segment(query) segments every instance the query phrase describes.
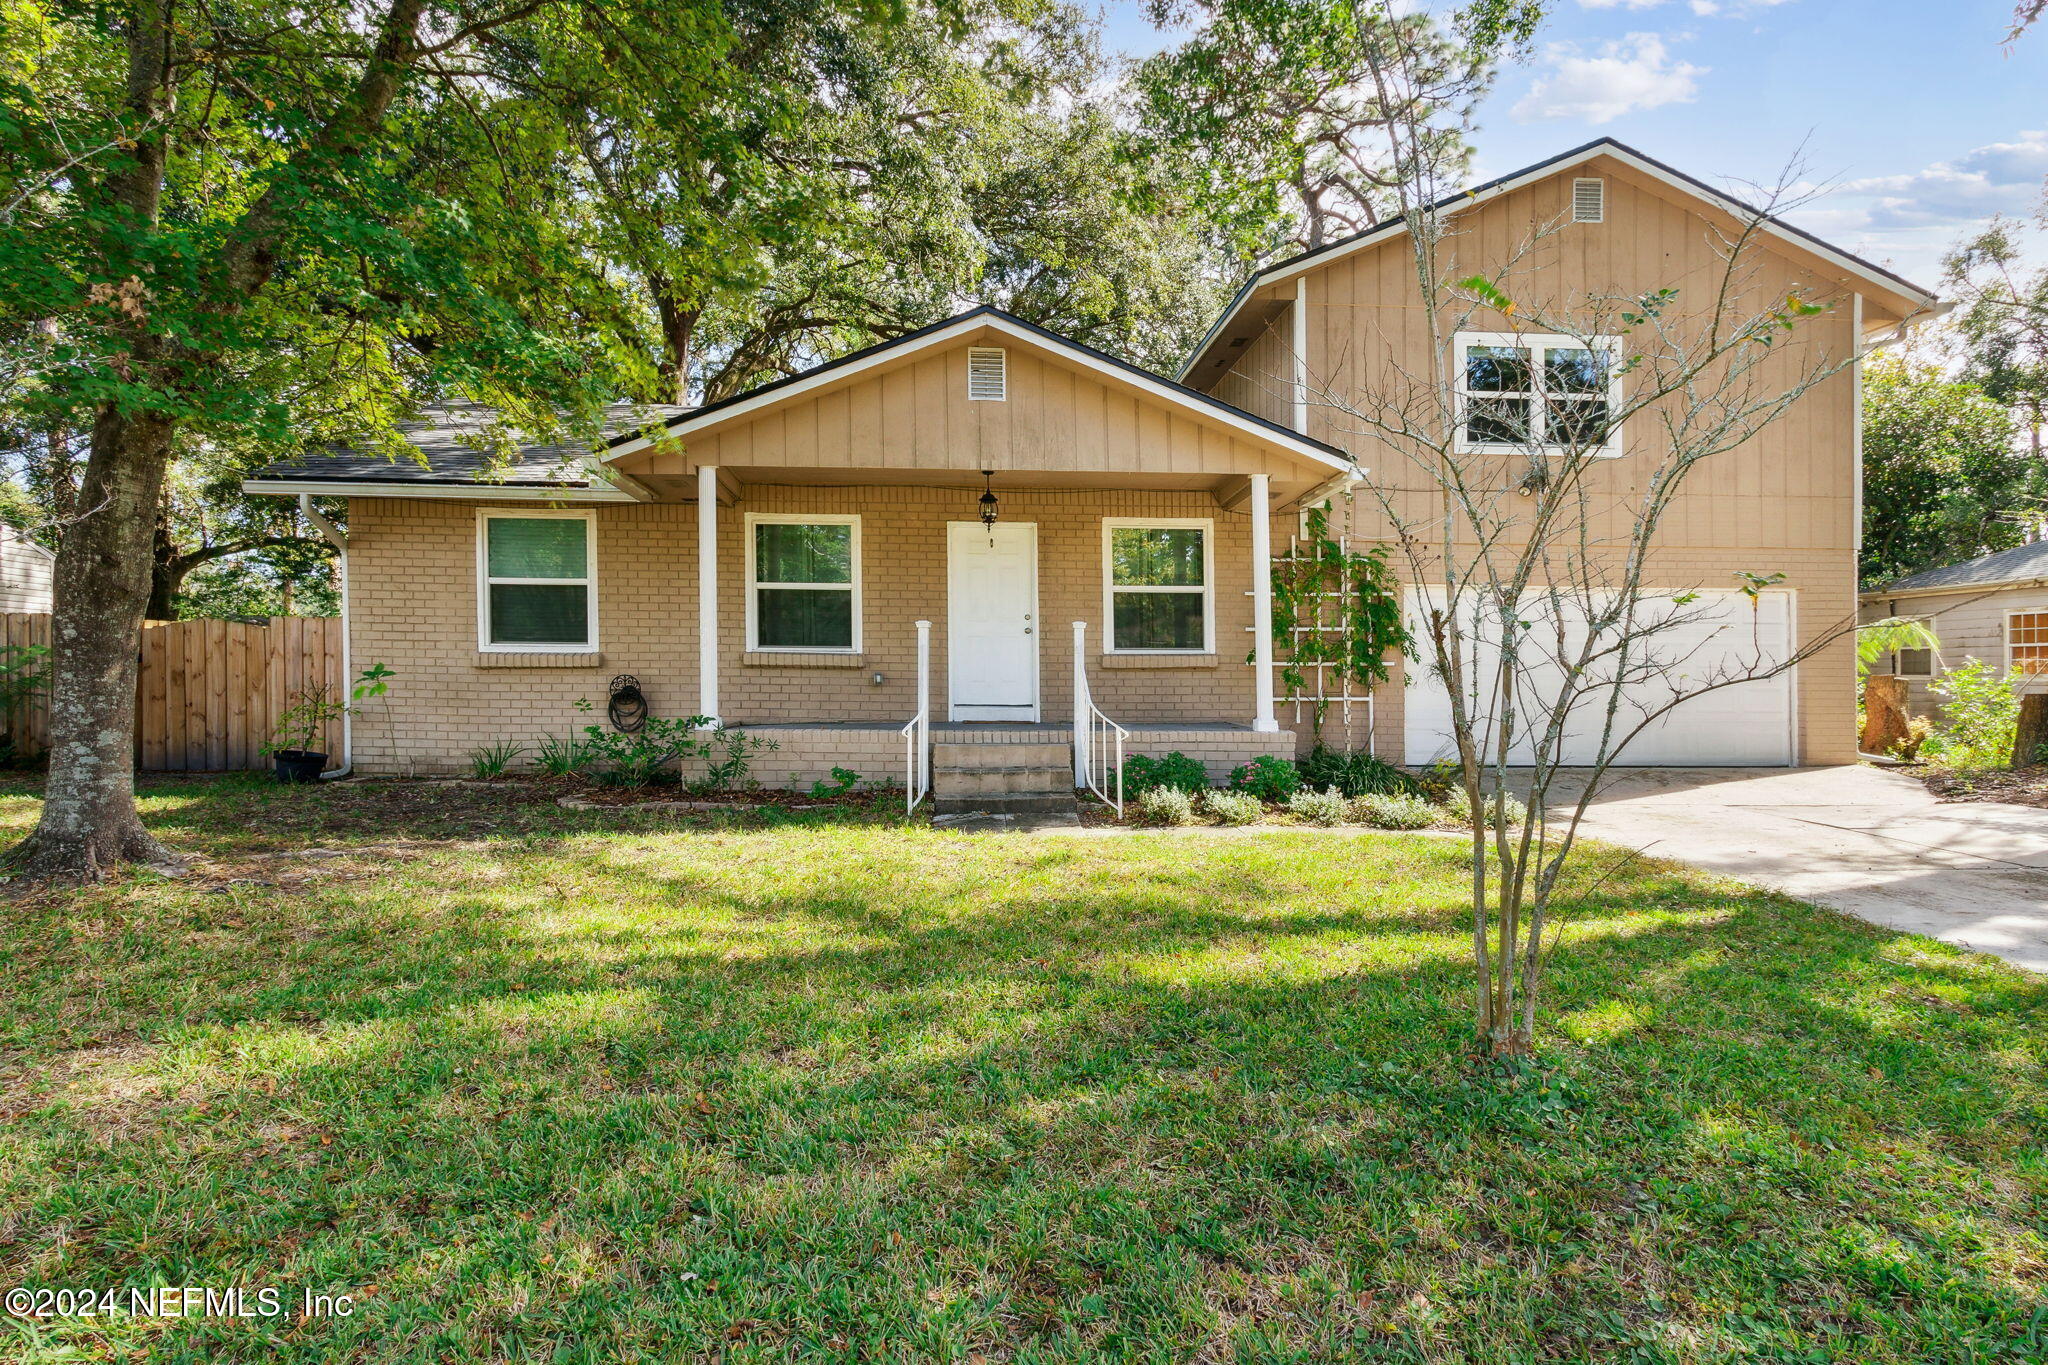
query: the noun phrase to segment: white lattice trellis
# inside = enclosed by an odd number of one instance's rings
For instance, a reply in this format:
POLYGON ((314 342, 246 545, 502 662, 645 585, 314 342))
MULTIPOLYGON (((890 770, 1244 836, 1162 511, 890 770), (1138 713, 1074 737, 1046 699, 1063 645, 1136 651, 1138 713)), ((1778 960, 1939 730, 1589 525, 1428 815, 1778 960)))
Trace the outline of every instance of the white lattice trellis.
MULTIPOLYGON (((1290 670, 1302 680, 1293 693, 1280 699, 1281 709, 1291 708, 1291 722, 1296 726, 1313 725, 1318 707, 1322 709, 1325 730, 1335 721, 1348 741, 1362 724, 1367 751, 1375 753, 1373 688, 1360 688, 1356 680, 1344 675, 1337 664, 1326 660, 1299 662, 1292 657, 1276 661, 1276 669, 1290 670)), ((1347 604, 1350 595, 1348 583, 1340 582, 1335 588, 1304 594, 1296 602, 1296 620, 1289 633, 1297 642, 1307 636, 1336 634, 1345 637, 1342 655, 1349 656, 1349 640, 1356 632, 1347 604)), ((1317 563, 1315 555, 1304 553, 1300 535, 1290 536, 1285 553, 1274 557, 1274 569, 1317 563)), ((1347 561, 1350 554, 1349 535, 1341 535, 1335 542, 1347 561)), ((1296 656, 1301 652, 1295 647, 1288 654, 1296 656)))

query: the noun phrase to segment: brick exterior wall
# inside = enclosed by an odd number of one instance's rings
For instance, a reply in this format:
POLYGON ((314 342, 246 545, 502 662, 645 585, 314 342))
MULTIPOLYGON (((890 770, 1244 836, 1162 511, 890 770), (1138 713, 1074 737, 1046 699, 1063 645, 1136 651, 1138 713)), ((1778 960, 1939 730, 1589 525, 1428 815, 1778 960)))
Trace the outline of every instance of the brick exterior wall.
MULTIPOLYGON (((595 508, 599 647, 596 656, 484 655, 477 651, 476 504, 439 500, 355 499, 350 506, 350 610, 354 666, 384 663, 395 672, 389 697, 370 704, 354 725, 357 769, 371 774, 456 773, 477 745, 568 732, 591 720, 573 708, 580 697, 602 705, 613 674, 636 675, 657 715, 689 715, 698 709, 695 504, 608 505, 595 508)), ((977 488, 756 486, 737 505, 720 507, 721 711, 726 722, 760 730, 809 722, 903 723, 916 710, 915 620, 932 620, 932 714, 946 719, 946 523, 974 520, 977 488), (853 664, 845 656, 746 658, 744 512, 858 514, 862 519, 862 653, 853 664)), ((1103 711, 1129 728, 1251 723, 1254 701, 1250 667, 1250 518, 1199 492, 1002 490, 1002 519, 1038 527, 1041 720, 1067 722, 1072 706, 1072 621, 1088 622, 1090 688, 1103 711), (1213 520, 1215 657, 1102 657, 1102 519, 1147 516, 1213 520)), ((784 750, 754 765, 763 781, 799 774, 799 785, 826 774, 839 754, 860 757, 842 766, 889 773, 901 765, 901 742, 889 732, 886 766, 874 732, 851 731, 799 745, 779 731, 784 750)), ((1273 746, 1273 738, 1244 736, 1235 748, 1213 733, 1199 742, 1204 759, 1229 766, 1273 746)))
MULTIPOLYGON (((350 507, 352 660, 358 670, 380 660, 396 671, 390 697, 370 703, 354 727, 357 769, 373 774, 462 772, 475 746, 568 732, 591 719, 573 709, 578 697, 602 704, 611 675, 635 674, 658 715, 688 715, 697 709, 695 504, 646 504, 596 508, 600 651, 594 656, 479 655, 476 646, 476 505, 440 500, 355 499, 350 507)), ((915 620, 932 620, 933 719, 946 719, 946 522, 973 519, 976 491, 964 488, 750 486, 742 503, 721 508, 721 702, 725 720, 754 730, 822 722, 903 723, 915 709, 915 620), (857 513, 862 519, 863 652, 858 659, 745 658, 744 512, 857 513)), ((1036 524, 1039 538, 1041 719, 1058 724, 1071 718, 1072 621, 1089 622, 1091 690, 1104 713, 1147 736, 1133 754, 1181 750, 1202 757, 1216 777, 1275 743, 1267 736, 1194 731, 1160 747, 1159 734, 1184 725, 1248 725, 1251 719, 1249 516, 1221 510, 1206 493, 1017 490, 1003 493, 1003 519, 1036 524), (1215 523, 1215 657, 1102 656, 1102 518, 1127 516, 1208 517, 1215 523)), ((1823 550, 1669 551, 1655 575, 1660 584, 1726 586, 1735 570, 1767 565, 1798 592, 1797 623, 1802 642, 1850 618, 1855 590, 1839 555, 1823 550)), ((1854 762, 1853 645, 1846 637, 1800 669, 1797 706, 1801 763, 1854 762)), ((804 786, 840 765, 877 777, 901 767, 901 743, 891 730, 778 737, 784 748, 754 764, 760 779, 804 786)), ((1331 743, 1401 758, 1404 680, 1399 661, 1369 706, 1331 707, 1322 730, 1331 743)), ((1280 700, 1281 751, 1310 742, 1311 709, 1280 700)), ((1281 518, 1274 544, 1284 547, 1292 518, 1281 518)))

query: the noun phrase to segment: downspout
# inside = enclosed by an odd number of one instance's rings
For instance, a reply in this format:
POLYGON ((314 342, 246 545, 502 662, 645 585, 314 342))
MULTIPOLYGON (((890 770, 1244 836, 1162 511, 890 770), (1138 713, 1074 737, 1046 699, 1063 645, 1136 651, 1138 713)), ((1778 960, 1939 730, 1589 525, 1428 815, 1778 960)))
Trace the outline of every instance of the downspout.
MULTIPOLYGON (((342 670, 344 687, 349 686, 353 676, 351 665, 351 625, 349 611, 349 565, 347 539, 341 530, 313 505, 310 495, 301 493, 298 500, 300 512, 337 551, 340 585, 340 616, 342 635, 342 670)), ((323 781, 339 780, 351 776, 353 763, 352 707, 343 711, 342 762, 340 768, 320 774, 323 781)))

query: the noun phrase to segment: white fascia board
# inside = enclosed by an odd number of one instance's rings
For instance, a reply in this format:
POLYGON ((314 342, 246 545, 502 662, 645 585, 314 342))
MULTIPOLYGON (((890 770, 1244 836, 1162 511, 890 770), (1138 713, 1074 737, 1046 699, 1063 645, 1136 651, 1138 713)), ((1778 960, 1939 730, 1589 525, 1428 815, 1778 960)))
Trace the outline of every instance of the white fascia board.
POLYGON ((1895 589, 1887 588, 1864 590, 1859 593, 1859 601, 1867 603, 1892 598, 1911 598, 1946 595, 1981 596, 2015 589, 2048 587, 2048 579, 2037 575, 1994 582, 1974 582, 1895 589))
MULTIPOLYGON (((1446 218, 1604 155, 1696 199, 1700 199, 1744 221, 1758 212, 1712 189, 1683 179, 1615 144, 1598 144, 1572 160, 1549 162, 1476 193, 1462 194, 1430 211, 1446 218)), ((1404 218, 1369 230, 1347 243, 1274 265, 1253 278, 1181 370, 1183 379, 1210 344, 1258 288, 1280 283, 1407 232, 1404 218)), ((1764 231, 1792 246, 1815 255, 1886 292, 1919 301, 1921 309, 1937 317, 1949 310, 1936 296, 1878 272, 1817 239, 1804 236, 1764 214, 1759 222, 1764 231)))
POLYGON ((243 491, 249 495, 373 497, 476 501, 595 503, 633 503, 635 498, 608 486, 600 488, 550 487, 475 484, 383 482, 340 480, 316 481, 249 479, 242 482, 243 491))
MULTIPOLYGON (((1048 350, 1108 378, 1129 384, 1167 403, 1275 445, 1333 470, 1350 471, 1354 465, 1285 431, 1188 396, 1175 385, 1107 361, 1016 325, 999 316, 981 313, 897 347, 888 348, 850 364, 830 368, 752 399, 706 413, 700 418, 684 418, 671 425, 662 439, 680 438, 803 395, 871 369, 985 329, 998 332, 1025 345, 1048 350)), ((642 436, 604 455, 607 463, 655 444, 642 436)))

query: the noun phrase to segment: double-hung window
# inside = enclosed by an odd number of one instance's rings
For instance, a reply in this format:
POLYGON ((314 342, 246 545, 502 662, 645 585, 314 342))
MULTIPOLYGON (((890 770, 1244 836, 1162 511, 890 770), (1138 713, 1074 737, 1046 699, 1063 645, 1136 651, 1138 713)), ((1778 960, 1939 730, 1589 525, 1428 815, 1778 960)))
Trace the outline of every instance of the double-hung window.
POLYGON ((849 653, 860 650, 860 522, 857 516, 748 514, 747 621, 749 650, 849 653))
POLYGON ((1469 453, 1546 451, 1611 456, 1621 454, 1619 434, 1609 424, 1621 396, 1616 343, 1609 339, 1582 340, 1559 336, 1523 334, 1459 333, 1455 339, 1458 367, 1458 450, 1469 453))
POLYGON ((540 652, 575 652, 596 650, 595 517, 588 511, 479 512, 478 517, 479 645, 485 651, 540 652))
POLYGON ((1213 523, 1205 519, 1165 520, 1107 519, 1104 523, 1105 615, 1109 622, 1109 647, 1113 653, 1213 653, 1213 523))
MULTIPOLYGON (((1934 675, 1935 652, 1931 647, 1901 648, 1892 651, 1893 676, 1910 679, 1929 679, 1934 675)), ((1926 618, 1908 618, 1923 626, 1928 624, 1926 618)))
POLYGON ((2048 675, 2048 611, 2012 611, 2006 617, 2008 669, 2011 673, 2024 676, 2048 675))

